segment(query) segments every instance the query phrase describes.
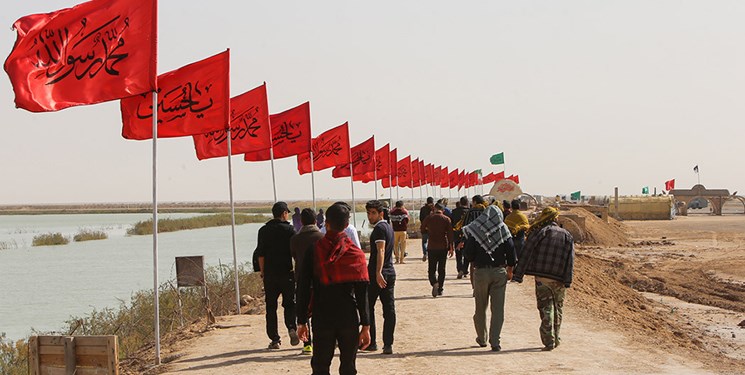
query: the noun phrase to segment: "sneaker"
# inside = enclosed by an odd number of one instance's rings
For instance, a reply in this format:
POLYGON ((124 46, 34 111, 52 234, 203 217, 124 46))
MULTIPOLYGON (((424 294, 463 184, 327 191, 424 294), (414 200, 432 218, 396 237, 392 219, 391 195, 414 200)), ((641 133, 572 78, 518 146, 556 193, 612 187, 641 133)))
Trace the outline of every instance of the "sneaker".
POLYGON ((393 347, 389 345, 385 345, 383 348, 383 354, 393 354, 392 348, 393 347))
POLYGON ((432 287, 432 297, 437 297, 439 288, 439 283, 434 283, 432 287))
POLYGON ((439 289, 438 290, 438 296, 442 296, 443 294, 443 289, 441 288, 439 289))
POLYGON ((464 275, 462 271, 458 271, 457 279, 462 279, 464 275))
POLYGON ((476 341, 479 346, 482 347, 482 348, 487 346, 488 345, 484 342, 482 342, 477 339, 476 341))
POLYGON ((425 262, 427 261, 427 255, 425 255, 422 257, 422 261, 425 262))
POLYGON ((376 344, 371 344, 363 351, 373 352, 378 350, 378 348, 376 344))
POLYGON ((272 350, 276 350, 280 349, 280 346, 281 342, 279 341, 273 341, 268 345, 268 349, 272 350))
POLYGON ((289 331, 289 335, 291 340, 290 342, 292 346, 297 346, 300 342, 297 332, 295 329, 290 329, 289 331))
POLYGON ((501 350, 501 346, 499 345, 495 346, 493 346, 491 347, 491 351, 496 352, 502 351, 501 350))
POLYGON ((548 345, 550 346, 545 346, 545 347, 540 350, 542 351, 551 351, 555 348, 554 347, 553 345, 548 345))
POLYGON ((312 354, 313 350, 312 345, 308 344, 310 345, 305 345, 302 350, 302 354, 304 354, 308 355, 312 354))

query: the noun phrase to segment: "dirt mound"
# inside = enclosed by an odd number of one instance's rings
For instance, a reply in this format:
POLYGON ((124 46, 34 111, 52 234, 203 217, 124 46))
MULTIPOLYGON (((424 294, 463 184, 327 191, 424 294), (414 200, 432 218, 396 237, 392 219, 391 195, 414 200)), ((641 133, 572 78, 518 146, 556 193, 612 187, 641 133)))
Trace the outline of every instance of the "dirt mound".
MULTIPOLYGON (((573 305, 580 307, 585 313, 620 326, 633 333, 635 339, 647 341, 657 346, 675 350, 679 348, 686 348, 700 354, 705 362, 713 359, 714 354, 706 350, 708 339, 698 331, 686 326, 665 306, 654 301, 649 300, 628 286, 627 280, 636 278, 636 272, 623 262, 604 260, 579 252, 575 259, 575 279, 567 295, 573 305)), ((722 370, 740 368, 743 363, 734 360, 717 358, 722 370)))
POLYGON ((561 211, 562 215, 568 214, 577 216, 585 220, 585 229, 576 241, 588 245, 607 246, 623 246, 627 244, 629 240, 626 226, 613 218, 609 218, 607 223, 592 213, 585 209, 581 208, 570 208, 569 210, 561 211))

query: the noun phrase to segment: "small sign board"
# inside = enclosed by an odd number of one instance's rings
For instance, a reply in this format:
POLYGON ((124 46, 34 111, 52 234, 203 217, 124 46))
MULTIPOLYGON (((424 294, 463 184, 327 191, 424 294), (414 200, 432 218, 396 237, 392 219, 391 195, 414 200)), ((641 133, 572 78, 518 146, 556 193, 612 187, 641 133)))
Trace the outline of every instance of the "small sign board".
POLYGON ((203 286, 205 285, 204 262, 203 256, 188 256, 184 257, 176 257, 176 263, 177 281, 178 287, 184 287, 203 286))

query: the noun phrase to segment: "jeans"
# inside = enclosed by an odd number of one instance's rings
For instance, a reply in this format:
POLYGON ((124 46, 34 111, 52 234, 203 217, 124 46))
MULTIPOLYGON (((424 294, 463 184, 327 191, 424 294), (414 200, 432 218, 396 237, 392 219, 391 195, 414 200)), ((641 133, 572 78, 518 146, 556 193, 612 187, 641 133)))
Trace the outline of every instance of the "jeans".
POLYGON ((439 291, 442 291, 445 279, 445 273, 448 250, 433 249, 429 249, 428 266, 428 275, 430 283, 432 286, 436 283, 440 284, 439 285, 439 291), (438 272, 436 277, 435 272, 438 272))
POLYGON ((554 347, 559 345, 560 341, 560 330, 563 314, 563 305, 566 289, 562 282, 551 280, 544 280, 540 281, 536 280, 536 292, 537 306, 540 314, 541 324, 539 330, 542 342, 547 347, 554 347))
POLYGON ((357 374, 356 365, 356 358, 358 346, 359 334, 359 328, 357 325, 348 327, 321 327, 313 326, 313 333, 314 337, 313 344, 313 353, 311 361, 312 375, 329 375, 331 363, 334 356, 335 347, 338 341, 340 363, 339 372, 340 375, 352 375, 357 374))
POLYGON ((428 233, 422 233, 422 243, 421 241, 422 247, 422 252, 423 256, 427 256, 427 245, 429 236, 428 233))
POLYGON ((266 332, 268 336, 273 342, 280 341, 280 337, 278 331, 277 313, 278 303, 278 299, 281 294, 282 298, 282 305, 284 309, 284 322, 288 330, 296 329, 295 302, 295 288, 293 279, 289 277, 286 279, 265 279, 264 283, 266 306, 266 332))
POLYGON ((475 305, 474 324, 477 336, 476 341, 480 344, 485 344, 487 335, 486 318, 486 309, 491 299, 491 319, 488 332, 489 343, 492 347, 496 347, 500 345, 500 335, 504 320, 504 311, 505 295, 507 280, 507 275, 505 267, 492 267, 488 268, 477 268, 473 271, 472 280, 474 289, 475 305))
POLYGON ((396 275, 383 275, 387 284, 385 288, 381 289, 378 285, 374 277, 371 278, 370 284, 368 290, 369 314, 370 326, 371 346, 377 345, 376 340, 375 305, 379 297, 382 305, 384 322, 383 327, 383 342, 384 346, 390 346, 393 344, 396 319, 394 291, 396 275))
POLYGON ((403 262, 405 257, 406 247, 407 231, 394 231, 394 249, 393 251, 396 262, 403 262))

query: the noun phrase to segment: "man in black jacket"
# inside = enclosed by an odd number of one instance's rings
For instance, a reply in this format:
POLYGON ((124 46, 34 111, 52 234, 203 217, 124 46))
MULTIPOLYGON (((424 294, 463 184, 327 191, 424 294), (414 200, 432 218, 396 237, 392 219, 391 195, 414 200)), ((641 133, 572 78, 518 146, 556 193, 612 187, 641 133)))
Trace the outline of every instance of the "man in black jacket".
POLYGON ((300 344, 296 330, 295 305, 295 289, 292 259, 290 248, 290 239, 295 234, 294 227, 288 222, 289 210, 286 203, 281 201, 274 204, 272 208, 273 219, 266 223, 263 227, 259 229, 256 252, 258 256, 259 267, 264 284, 266 305, 266 332, 270 339, 269 349, 280 349, 281 340, 278 332, 277 311, 279 294, 282 294, 282 305, 284 309, 284 320, 293 346, 300 344))
POLYGON ((312 306, 313 324, 313 354, 311 365, 313 374, 328 374, 337 344, 339 349, 339 374, 346 375, 357 374, 356 361, 357 349, 365 349, 370 343, 370 326, 367 290, 369 280, 364 252, 347 237, 344 231, 349 221, 349 211, 345 205, 335 204, 328 208, 326 219, 328 229, 324 237, 318 240, 302 262, 298 283, 298 311, 299 335, 304 340, 308 340, 309 335, 307 323, 312 306))
MULTIPOLYGON (((434 197, 428 197, 425 205, 421 207, 419 214, 420 224, 432 213, 434 206, 434 197)), ((425 230, 420 227, 422 250, 423 256, 421 261, 427 261, 427 244, 429 236, 426 230, 425 230)))

